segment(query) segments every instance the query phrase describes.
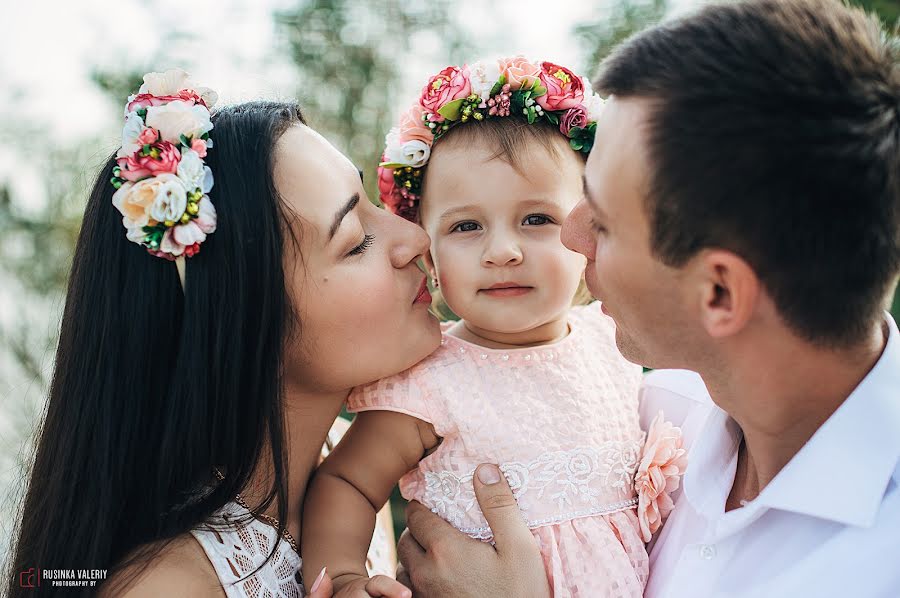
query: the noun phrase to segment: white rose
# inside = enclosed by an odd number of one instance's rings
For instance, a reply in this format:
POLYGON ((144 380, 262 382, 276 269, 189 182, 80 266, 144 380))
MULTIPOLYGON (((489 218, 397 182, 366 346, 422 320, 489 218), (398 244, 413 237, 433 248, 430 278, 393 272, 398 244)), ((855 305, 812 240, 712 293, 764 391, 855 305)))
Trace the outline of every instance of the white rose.
POLYGON ((180 136, 193 137, 199 137, 213 128, 208 110, 202 105, 194 105, 181 101, 173 101, 161 106, 151 106, 147 108, 146 121, 147 126, 153 127, 159 131, 163 139, 177 145, 180 141, 180 136))
POLYGON ((178 178, 182 181, 187 192, 192 192, 196 189, 200 189, 202 193, 207 193, 212 189, 213 183, 213 176, 210 168, 204 164, 202 160, 196 152, 190 149, 182 151, 182 157, 178 164, 177 173, 178 178))
POLYGON ((405 165, 418 168, 426 164, 430 156, 431 149, 429 145, 419 140, 411 140, 401 144, 399 137, 399 128, 394 127, 386 137, 386 141, 385 158, 388 163, 405 165))
POLYGON ((133 154, 142 147, 137 141, 137 139, 144 129, 144 122, 136 112, 132 112, 127 114, 123 129, 121 149, 117 152, 117 157, 126 157, 133 154))
POLYGON ((490 98, 490 92, 495 84, 499 81, 501 75, 498 60, 484 62, 479 61, 470 66, 470 80, 472 92, 486 101, 490 98))
POLYGON ((589 79, 585 77, 583 80, 583 88, 584 97, 583 104, 586 110, 586 114, 588 122, 594 122, 598 120, 601 111, 605 102, 598 94, 594 93, 589 79))
POLYGON ((593 93, 589 94, 585 94, 583 102, 586 110, 588 122, 596 122, 599 118, 605 103, 605 102, 598 94, 593 93))
POLYGON ((162 72, 151 72, 144 75, 143 83, 139 90, 139 94, 144 94, 148 93, 157 96, 175 95, 182 90, 191 88, 190 81, 190 75, 185 71, 179 68, 175 68, 162 72))
POLYGON ((402 164, 417 168, 424 166, 429 160, 431 147, 427 144, 419 140, 409 140, 401 146, 401 153, 403 160, 402 164))
POLYGON ((158 222, 173 221, 178 221, 185 212, 187 205, 187 195, 183 184, 180 178, 168 173, 155 176, 156 184, 154 201, 150 210, 150 216, 158 222))

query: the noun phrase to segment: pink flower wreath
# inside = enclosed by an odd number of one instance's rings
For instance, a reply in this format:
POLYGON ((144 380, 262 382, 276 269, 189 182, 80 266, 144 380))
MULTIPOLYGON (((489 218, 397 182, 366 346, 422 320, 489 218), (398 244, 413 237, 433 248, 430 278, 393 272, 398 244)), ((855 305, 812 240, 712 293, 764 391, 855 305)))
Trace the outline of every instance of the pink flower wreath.
POLYGON ((410 220, 416 221, 423 171, 428 162, 433 144, 452 127, 469 121, 516 116, 526 119, 530 125, 542 118, 558 127, 561 134, 567 137, 573 150, 587 154, 593 145, 596 123, 603 101, 592 90, 589 82, 565 67, 549 62, 533 63, 521 56, 490 61, 484 61, 462 66, 449 66, 429 78, 417 102, 402 114, 398 125, 388 132, 379 170, 378 183, 381 201, 387 209, 410 220))

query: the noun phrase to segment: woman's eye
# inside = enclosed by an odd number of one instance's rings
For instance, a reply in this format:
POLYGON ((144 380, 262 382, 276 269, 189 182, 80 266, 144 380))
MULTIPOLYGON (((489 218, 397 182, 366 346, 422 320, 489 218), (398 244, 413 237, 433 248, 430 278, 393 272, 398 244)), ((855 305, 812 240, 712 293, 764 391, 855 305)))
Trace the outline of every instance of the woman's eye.
POLYGON ((547 224, 553 222, 551 218, 545 215, 541 214, 533 214, 526 217, 523 222, 524 225, 535 226, 539 226, 547 224))
POLYGON ((481 227, 475 222, 463 222, 456 225, 452 228, 450 232, 470 232, 478 230, 481 227))
POLYGON ((365 234, 362 242, 350 251, 347 255, 350 256, 363 254, 372 244, 376 236, 368 234, 365 234))

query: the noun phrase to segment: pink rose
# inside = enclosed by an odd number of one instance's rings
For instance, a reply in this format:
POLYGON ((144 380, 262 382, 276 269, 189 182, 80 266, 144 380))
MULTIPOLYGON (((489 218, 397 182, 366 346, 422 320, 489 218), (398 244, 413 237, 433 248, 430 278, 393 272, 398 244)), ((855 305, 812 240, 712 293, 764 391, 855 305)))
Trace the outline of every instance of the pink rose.
POLYGON ((426 111, 419 104, 415 104, 406 112, 401 116, 399 127, 400 130, 399 141, 403 143, 414 140, 420 141, 429 145, 433 145, 434 135, 430 129, 425 125, 422 118, 426 111))
POLYGON ((569 109, 560 120, 559 131, 568 137, 570 130, 574 127, 584 128, 588 124, 587 117, 587 111, 583 105, 579 105, 569 109))
POLYGON ((675 506, 670 494, 679 488, 680 478, 687 468, 687 456, 683 444, 681 430, 662 418, 664 413, 660 412, 650 425, 647 432, 647 437, 635 478, 635 488, 638 498, 638 517, 641 536, 644 542, 649 542, 664 520, 675 506))
POLYGON ((118 159, 118 164, 121 170, 121 178, 133 182, 162 173, 176 173, 181 156, 177 148, 170 142, 164 141, 151 146, 151 154, 145 156, 138 152, 132 155, 118 159))
MULTIPOLYGON (((378 167, 378 185, 381 202, 391 211, 394 212, 401 199, 399 192, 396 187, 393 171, 393 169, 382 167, 378 167)), ((382 162, 386 161, 386 156, 382 156, 382 162)))
POLYGON ((583 103, 584 95, 584 85, 581 79, 567 68, 548 62, 542 62, 540 77, 542 86, 547 87, 547 93, 534 99, 546 111, 555 111, 571 109, 583 103))
POLYGON ((191 149, 198 154, 199 158, 205 158, 207 154, 207 146, 206 141, 201 139, 195 138, 191 142, 191 149))
POLYGON ((540 79, 541 69, 531 63, 521 55, 511 58, 499 60, 500 71, 506 78, 506 82, 510 85, 510 89, 514 91, 524 87, 527 88, 540 79))
MULTIPOLYGON (((460 68, 453 66, 448 66, 430 79, 423 89, 419 103, 426 111, 437 115, 440 108, 453 100, 465 98, 471 94, 471 86, 467 67, 460 68)), ((438 120, 442 122, 443 118, 438 116, 438 120)))
POLYGON ((158 131, 157 131, 151 127, 145 127, 137 139, 137 143, 140 145, 151 145, 156 143, 159 137, 158 131))

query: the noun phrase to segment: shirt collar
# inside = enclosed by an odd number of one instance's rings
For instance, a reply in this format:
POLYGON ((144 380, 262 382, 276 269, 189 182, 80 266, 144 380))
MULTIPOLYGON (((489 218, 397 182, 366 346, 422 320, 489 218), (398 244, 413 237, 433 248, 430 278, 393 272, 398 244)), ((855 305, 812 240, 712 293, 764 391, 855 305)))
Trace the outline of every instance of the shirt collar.
POLYGON ((873 525, 883 498, 892 477, 894 484, 900 483, 900 377, 900 332, 890 314, 884 314, 888 331, 888 340, 881 356, 872 369, 842 404, 760 494, 754 502, 766 507, 806 514, 851 525, 866 527, 873 525))

